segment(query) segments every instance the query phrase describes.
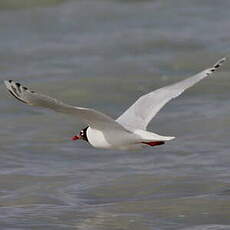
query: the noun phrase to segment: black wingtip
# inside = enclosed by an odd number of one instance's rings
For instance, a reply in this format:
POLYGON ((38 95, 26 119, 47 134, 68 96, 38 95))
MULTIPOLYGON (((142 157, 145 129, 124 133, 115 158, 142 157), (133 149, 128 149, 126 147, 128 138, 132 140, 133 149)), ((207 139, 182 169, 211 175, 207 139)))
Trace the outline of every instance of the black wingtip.
POLYGON ((8 90, 10 94, 18 100, 22 102, 23 103, 27 104, 27 103, 13 93, 12 91, 8 90))
POLYGON ((228 58, 225 57, 221 59, 212 67, 215 69, 219 68, 226 60, 228 58))
POLYGON ((24 103, 26 103, 21 97, 22 90, 21 89, 21 84, 19 83, 17 83, 12 80, 8 80, 4 81, 4 82, 10 94, 16 98, 18 100, 24 103))
POLYGON ((216 71, 226 60, 226 57, 225 57, 221 59, 214 65, 212 66, 214 67, 210 68, 210 70, 212 73, 216 71))

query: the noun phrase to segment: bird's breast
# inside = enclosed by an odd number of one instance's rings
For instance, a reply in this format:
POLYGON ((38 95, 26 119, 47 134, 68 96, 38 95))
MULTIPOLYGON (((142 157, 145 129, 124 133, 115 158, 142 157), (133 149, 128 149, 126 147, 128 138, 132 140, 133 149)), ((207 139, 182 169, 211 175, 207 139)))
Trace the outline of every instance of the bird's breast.
POLYGON ((112 149, 124 149, 129 148, 128 146, 134 143, 134 137, 128 133, 118 131, 114 130, 103 130, 103 131, 95 129, 89 127, 87 130, 87 135, 89 143, 93 146, 97 148, 112 149))
POLYGON ((109 148, 110 146, 110 145, 106 139, 104 132, 103 132, 99 130, 93 129, 89 127, 87 130, 87 136, 89 143, 93 146, 97 148, 109 148))

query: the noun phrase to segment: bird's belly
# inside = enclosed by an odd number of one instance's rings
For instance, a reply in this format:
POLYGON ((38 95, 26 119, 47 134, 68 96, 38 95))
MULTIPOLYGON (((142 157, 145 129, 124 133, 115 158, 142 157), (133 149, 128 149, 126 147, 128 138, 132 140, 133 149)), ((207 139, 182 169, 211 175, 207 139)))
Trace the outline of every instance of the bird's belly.
POLYGON ((93 129, 89 127, 87 130, 87 136, 89 143, 93 146, 97 148, 109 148, 111 144, 109 143, 108 142, 105 137, 104 133, 98 130, 94 129, 93 129))
POLYGON ((117 132, 113 130, 112 132, 108 130, 109 131, 102 131, 90 128, 88 128, 87 131, 87 135, 89 143, 93 146, 97 148, 110 149, 128 150, 137 148, 138 147, 139 149, 139 144, 137 147, 137 144, 134 144, 134 137, 133 137, 128 134, 117 132))

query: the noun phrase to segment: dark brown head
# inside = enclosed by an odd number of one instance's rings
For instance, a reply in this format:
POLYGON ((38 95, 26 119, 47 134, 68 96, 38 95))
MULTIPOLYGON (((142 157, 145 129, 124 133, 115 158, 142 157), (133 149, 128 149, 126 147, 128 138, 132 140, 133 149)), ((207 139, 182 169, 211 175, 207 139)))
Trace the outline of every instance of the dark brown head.
POLYGON ((76 140, 80 139, 84 140, 88 142, 87 133, 87 131, 88 127, 85 128, 80 131, 80 134, 73 137, 72 140, 76 140))

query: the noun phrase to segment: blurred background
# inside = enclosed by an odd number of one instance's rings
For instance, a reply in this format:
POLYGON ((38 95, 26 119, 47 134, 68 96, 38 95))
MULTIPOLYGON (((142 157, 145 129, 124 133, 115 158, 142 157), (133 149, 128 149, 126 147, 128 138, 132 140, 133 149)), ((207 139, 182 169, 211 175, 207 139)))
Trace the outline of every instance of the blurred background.
POLYGON ((116 118, 141 95, 159 87, 184 79, 212 65, 223 56, 229 56, 230 29, 230 1, 222 0, 163 0, 38 0, 0 0, 0 78, 1 82, 0 101, 0 227, 5 230, 45 229, 54 230, 70 229, 89 230, 179 230, 217 230, 230 229, 230 153, 229 149, 230 117, 230 68, 229 61, 212 77, 203 81, 166 106, 150 124, 149 129, 163 135, 176 136, 176 140, 154 148, 147 148, 139 152, 121 152, 94 149, 84 142, 71 142, 71 137, 85 127, 79 120, 47 110, 30 107, 19 102, 10 96, 1 81, 7 79, 18 81, 33 89, 61 99, 70 104, 95 108, 116 118))

